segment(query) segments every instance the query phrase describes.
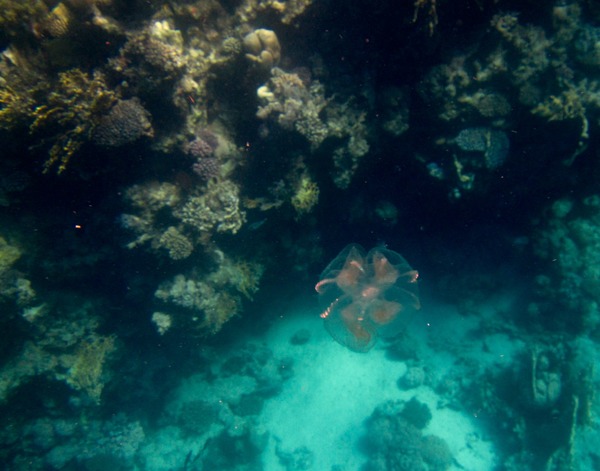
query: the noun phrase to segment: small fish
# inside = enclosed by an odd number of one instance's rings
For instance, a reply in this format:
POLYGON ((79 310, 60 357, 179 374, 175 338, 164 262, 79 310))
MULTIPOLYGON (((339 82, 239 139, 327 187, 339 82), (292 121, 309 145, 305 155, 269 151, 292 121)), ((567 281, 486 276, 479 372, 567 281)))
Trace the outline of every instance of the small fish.
POLYGON ((267 220, 267 218, 265 218, 263 219, 252 223, 247 226, 250 231, 254 231, 260 228, 267 220))

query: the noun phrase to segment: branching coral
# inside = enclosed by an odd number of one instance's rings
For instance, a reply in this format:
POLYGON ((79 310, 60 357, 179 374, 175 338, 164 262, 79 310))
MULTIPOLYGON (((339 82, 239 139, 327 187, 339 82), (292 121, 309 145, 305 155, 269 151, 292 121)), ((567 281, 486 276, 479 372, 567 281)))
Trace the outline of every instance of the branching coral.
POLYGON ((590 124, 588 118, 588 113, 595 111, 597 112, 600 108, 600 82, 583 79, 578 83, 571 83, 565 84, 559 95, 550 95, 544 100, 532 109, 532 113, 536 114, 545 118, 549 121, 560 121, 573 119, 581 121, 581 129, 577 146, 570 158, 565 160, 565 163, 570 164, 580 154, 586 149, 589 136, 589 132, 590 124))
POLYGON ((516 14, 508 13, 503 13, 495 16, 492 20, 492 26, 519 52, 519 61, 517 67, 511 71, 513 79, 518 85, 541 78, 540 74, 550 66, 550 57, 548 52, 553 42, 547 38, 543 29, 539 27, 529 25, 525 26, 521 25, 516 14))
POLYGON ((0 0, 0 29, 7 34, 11 36, 21 35, 25 32, 28 25, 44 17, 48 12, 48 8, 45 1, 39 0, 24 0, 17 2, 13 0, 0 0))
POLYGON ((44 79, 43 75, 34 64, 40 60, 38 57, 30 57, 16 48, 11 47, 2 52, 0 64, 0 128, 9 130, 21 126, 27 126, 33 118, 33 111, 37 103, 37 98, 49 92, 49 85, 44 79))
POLYGON ((15 246, 11 245, 2 237, 0 237, 0 278, 6 274, 10 270, 12 266, 21 256, 21 250, 15 246))
POLYGON ((281 17, 282 24, 291 24, 295 18, 303 14, 305 10, 312 5, 313 0, 245 0, 236 11, 236 14, 242 23, 251 23, 261 12, 272 12, 281 17))
POLYGON ((0 300, 4 299, 8 299, 12 301, 20 308, 24 309, 22 314, 25 316, 32 309, 32 305, 36 298, 36 294, 31 285, 31 282, 25 278, 23 274, 13 268, 13 266, 22 255, 21 249, 14 245, 10 244, 0 235, 0 300))
POLYGON ((432 36, 438 23, 437 4, 437 0, 414 0, 414 6, 413 23, 417 22, 420 12, 423 11, 424 12, 425 22, 430 36, 432 36))
POLYGON ((340 188, 347 188, 359 166, 360 160, 369 152, 370 146, 367 139, 368 133, 368 129, 366 123, 366 112, 359 110, 355 107, 350 102, 342 104, 333 103, 326 109, 327 123, 330 135, 342 140, 341 144, 335 149, 333 157, 334 168, 333 175, 333 179, 336 185, 340 188))
POLYGON ((245 297, 251 300, 253 296, 258 290, 260 280, 264 271, 264 267, 256 262, 252 262, 240 259, 232 260, 228 257, 224 257, 219 266, 218 270, 208 275, 207 281, 218 286, 230 286, 245 297))
POLYGON ((58 174, 65 170, 70 159, 91 136, 95 126, 102 115, 106 113, 117 99, 116 94, 108 87, 102 74, 96 71, 92 76, 76 68, 59 74, 53 88, 35 108, 33 112, 33 121, 30 126, 31 133, 36 134, 59 127, 60 131, 50 138, 43 139, 52 142, 49 152, 49 157, 43 166, 46 171, 58 164, 58 174))
POLYGON ((239 187, 231 181, 211 179, 206 186, 198 187, 190 194, 183 197, 179 188, 172 184, 152 182, 145 184, 132 186, 126 192, 125 197, 134 209, 133 214, 125 214, 120 217, 122 225, 136 233, 137 238, 128 244, 128 248, 134 248, 149 241, 152 250, 159 252, 166 251, 172 260, 181 260, 190 256, 198 242, 202 244, 207 243, 215 232, 236 233, 242 226, 245 221, 245 212, 240 209, 239 187))

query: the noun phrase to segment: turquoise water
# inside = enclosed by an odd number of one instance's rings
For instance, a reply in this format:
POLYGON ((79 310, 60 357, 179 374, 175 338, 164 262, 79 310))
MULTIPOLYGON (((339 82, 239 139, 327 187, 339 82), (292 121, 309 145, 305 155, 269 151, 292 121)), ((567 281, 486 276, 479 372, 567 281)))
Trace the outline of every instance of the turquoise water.
POLYGON ((0 0, 0 468, 8 470, 267 471, 584 471, 600 469, 597 390, 600 329, 600 201, 598 148, 600 89, 600 9, 593 1, 419 0, 409 2, 305 0, 26 0, 0 0))

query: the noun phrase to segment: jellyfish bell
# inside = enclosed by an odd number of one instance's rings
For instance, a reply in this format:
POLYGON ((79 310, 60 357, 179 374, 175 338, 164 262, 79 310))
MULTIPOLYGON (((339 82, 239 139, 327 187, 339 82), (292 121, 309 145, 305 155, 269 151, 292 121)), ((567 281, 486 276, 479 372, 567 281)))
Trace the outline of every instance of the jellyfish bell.
POLYGON ((319 294, 324 310, 321 315, 326 329, 337 342, 354 351, 365 352, 372 348, 378 337, 391 338, 401 332, 412 312, 420 308, 417 280, 419 275, 400 254, 383 247, 374 248, 365 255, 364 249, 358 245, 354 244, 348 246, 327 266, 315 288, 319 294))
POLYGON ((376 341, 376 332, 372 323, 364 317, 362 308, 356 303, 355 304, 350 296, 346 296, 334 303, 328 314, 324 319, 324 326, 333 339, 342 345, 353 351, 363 353, 369 351, 374 345, 376 341))
POLYGON ((361 290, 360 295, 364 300, 369 300, 375 298, 380 295, 381 289, 376 286, 372 285, 368 285, 361 290))
POLYGON ((356 247, 353 247, 348 254, 343 267, 336 276, 336 283, 339 288, 343 290, 350 289, 357 285, 362 275, 364 275, 365 271, 363 267, 364 262, 363 258, 356 247))
POLYGON ((395 283, 399 276, 399 272, 379 250, 376 250, 373 254, 373 263, 374 277, 377 283, 387 285, 391 285, 395 283))
POLYGON ((368 316, 376 325, 386 325, 394 321, 402 310, 402 305, 398 302, 383 300, 378 300, 372 303, 368 310, 368 316))

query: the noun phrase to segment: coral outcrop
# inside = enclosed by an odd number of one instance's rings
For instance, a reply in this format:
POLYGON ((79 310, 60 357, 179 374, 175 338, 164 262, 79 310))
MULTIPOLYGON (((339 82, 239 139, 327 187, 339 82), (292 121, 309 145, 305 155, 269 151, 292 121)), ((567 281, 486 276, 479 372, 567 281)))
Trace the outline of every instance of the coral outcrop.
POLYGON ((235 234, 242 226, 245 221, 245 213, 240 208, 239 189, 232 181, 217 182, 209 180, 205 193, 190 197, 182 207, 175 215, 186 225, 201 233, 205 233, 214 230, 218 232, 228 232, 235 234))
POLYGON ((217 333, 231 319, 239 314, 243 307, 242 298, 251 299, 258 289, 260 280, 264 270, 262 266, 257 263, 240 260, 231 260, 221 253, 221 258, 215 270, 202 273, 194 272, 188 275, 180 274, 175 276, 172 280, 162 283, 155 293, 155 297, 162 302, 162 310, 167 312, 173 318, 173 326, 179 329, 192 329, 196 332, 204 335, 217 333))
POLYGON ((246 58, 251 61, 256 63, 261 67, 268 71, 278 64, 281 57, 281 47, 278 39, 274 31, 263 29, 258 29, 245 36, 243 40, 244 49, 246 50, 246 58))
POLYGON ((391 401, 380 406, 373 412, 367 423, 367 440, 369 448, 369 460, 365 468, 371 471, 390 471, 394 470, 419 471, 443 471, 449 468, 452 463, 452 456, 445 441, 434 435, 422 435, 422 430, 432 418, 427 406, 414 399, 406 403, 391 401))
POLYGON ((100 119, 94 131, 94 141, 100 145, 110 147, 117 147, 134 142, 142 136, 153 137, 154 133, 150 120, 150 113, 144 109, 138 98, 134 98, 126 100, 119 100, 110 110, 107 114, 100 119))
POLYGON ((4 364, 1 369, 0 394, 0 402, 7 401, 19 388, 35 379, 42 380, 63 382, 72 388, 80 405, 89 404, 100 404, 103 387, 111 378, 106 363, 109 357, 116 349, 114 337, 97 334, 99 320, 91 304, 85 303, 76 310, 71 302, 65 302, 61 315, 57 315, 57 308, 46 307, 45 311, 31 320, 32 325, 30 337, 15 354, 12 360, 4 364))
POLYGON ((530 305, 530 311, 545 324, 578 332, 592 333, 600 329, 600 236, 600 199, 596 194, 579 201, 568 199, 560 199, 554 202, 548 210, 544 223, 540 224, 535 242, 535 253, 544 263, 544 271, 537 276, 536 281, 538 298, 530 305))

